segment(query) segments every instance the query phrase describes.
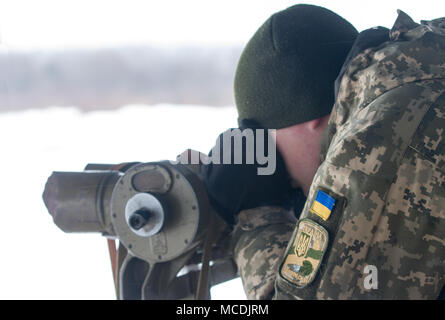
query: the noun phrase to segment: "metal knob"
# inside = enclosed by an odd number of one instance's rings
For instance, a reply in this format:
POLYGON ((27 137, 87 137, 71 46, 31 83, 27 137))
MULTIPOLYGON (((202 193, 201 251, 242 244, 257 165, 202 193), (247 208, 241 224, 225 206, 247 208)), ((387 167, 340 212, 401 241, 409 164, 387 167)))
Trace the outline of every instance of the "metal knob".
POLYGON ((159 232, 164 224, 164 211, 162 206, 158 199, 152 195, 147 193, 139 193, 130 198, 127 203, 125 209, 125 214, 128 225, 133 232, 142 237, 149 237, 159 232))
POLYGON ((146 208, 142 208, 138 210, 137 210, 131 215, 129 219, 129 226, 135 230, 138 230, 144 227, 148 222, 148 221, 152 215, 150 211, 146 208))

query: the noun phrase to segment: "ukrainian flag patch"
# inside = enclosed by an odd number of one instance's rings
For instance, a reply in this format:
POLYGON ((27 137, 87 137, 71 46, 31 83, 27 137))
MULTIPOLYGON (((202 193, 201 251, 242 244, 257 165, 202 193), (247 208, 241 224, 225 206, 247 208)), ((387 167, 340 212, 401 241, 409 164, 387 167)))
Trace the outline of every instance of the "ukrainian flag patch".
POLYGON ((310 209, 310 212, 315 214, 322 218, 324 221, 328 220, 335 205, 336 201, 334 198, 325 192, 319 189, 317 193, 317 195, 310 209))

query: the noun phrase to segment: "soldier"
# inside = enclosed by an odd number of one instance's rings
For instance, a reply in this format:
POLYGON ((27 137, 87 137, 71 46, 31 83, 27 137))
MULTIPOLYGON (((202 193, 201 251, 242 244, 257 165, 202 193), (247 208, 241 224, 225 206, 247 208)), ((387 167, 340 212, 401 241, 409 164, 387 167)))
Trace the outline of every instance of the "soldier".
POLYGON ((213 206, 229 224, 236 224, 234 231, 234 253, 248 299, 268 299, 272 297, 276 272, 296 223, 291 207, 299 214, 319 162, 320 141, 334 103, 334 82, 358 33, 350 23, 327 9, 310 5, 296 5, 273 15, 261 26, 246 46, 239 61, 235 78, 235 97, 239 115, 240 128, 259 128, 270 129, 291 128, 291 131, 277 131, 279 141, 289 134, 297 135, 293 139, 293 150, 282 148, 277 154, 275 174, 268 176, 258 176, 256 169, 258 165, 208 165, 201 168, 213 206), (293 159, 297 166, 284 165, 283 157, 293 159))
MULTIPOLYGON (((240 213, 235 228, 235 256, 249 298, 304 299, 429 299, 444 298, 445 268, 445 81, 445 18, 417 23, 400 11, 392 30, 377 28, 364 31, 358 37, 345 62, 336 82, 336 95, 335 104, 321 142, 320 163, 307 194, 307 199, 295 228, 281 222, 268 234, 270 211, 266 208, 251 208, 240 213), (283 257, 275 258, 280 252, 269 254, 272 249, 280 248, 289 240, 283 257), (276 268, 277 272, 271 276, 270 270, 276 268), (291 237, 288 230, 294 228, 291 237), (275 280, 275 288, 269 286, 275 280)), ((295 140, 299 134, 294 125, 276 130, 277 145, 288 171, 294 180, 298 181, 298 163, 295 158, 305 152, 295 140)))
MULTIPOLYGON (((392 29, 376 28, 362 32, 358 37, 337 80, 336 102, 322 143, 321 164, 314 178, 303 210, 277 274, 275 297, 279 299, 428 299, 444 298, 445 261, 445 132, 445 18, 417 23, 400 10, 399 15, 392 29)), ((292 142, 286 139, 277 142, 279 150, 290 147, 292 142)), ((283 154, 285 163, 292 166, 292 160, 283 154)), ((277 141, 281 137, 277 131, 277 141)))

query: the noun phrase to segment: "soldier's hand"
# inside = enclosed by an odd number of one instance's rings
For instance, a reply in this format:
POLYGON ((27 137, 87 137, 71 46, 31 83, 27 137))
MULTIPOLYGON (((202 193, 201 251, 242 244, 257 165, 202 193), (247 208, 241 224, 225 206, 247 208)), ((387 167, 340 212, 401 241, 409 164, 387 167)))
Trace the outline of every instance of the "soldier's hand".
POLYGON ((293 188, 283 160, 275 146, 275 140, 267 130, 257 130, 248 128, 230 129, 220 135, 215 146, 209 154, 210 163, 201 165, 200 170, 212 205, 220 216, 230 225, 236 223, 236 215, 242 210, 265 206, 278 206, 289 208, 304 203, 305 198, 301 190, 293 188), (240 164, 234 164, 237 157, 242 160, 240 164), (224 142, 231 142, 228 147, 224 142), (224 163, 224 155, 227 155, 224 163), (226 153, 230 152, 230 156, 226 153))

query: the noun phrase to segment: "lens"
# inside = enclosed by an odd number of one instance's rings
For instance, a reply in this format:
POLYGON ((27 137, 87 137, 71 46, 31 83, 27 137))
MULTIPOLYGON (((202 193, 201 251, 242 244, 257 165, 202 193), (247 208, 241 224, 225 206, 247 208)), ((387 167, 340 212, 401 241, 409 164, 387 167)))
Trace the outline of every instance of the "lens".
POLYGON ((116 171, 87 171, 85 172, 53 172, 47 181, 43 195, 44 202, 56 225, 65 232, 98 232, 108 234, 112 233, 111 223, 109 221, 109 205, 113 188, 120 176, 120 173, 116 171))

